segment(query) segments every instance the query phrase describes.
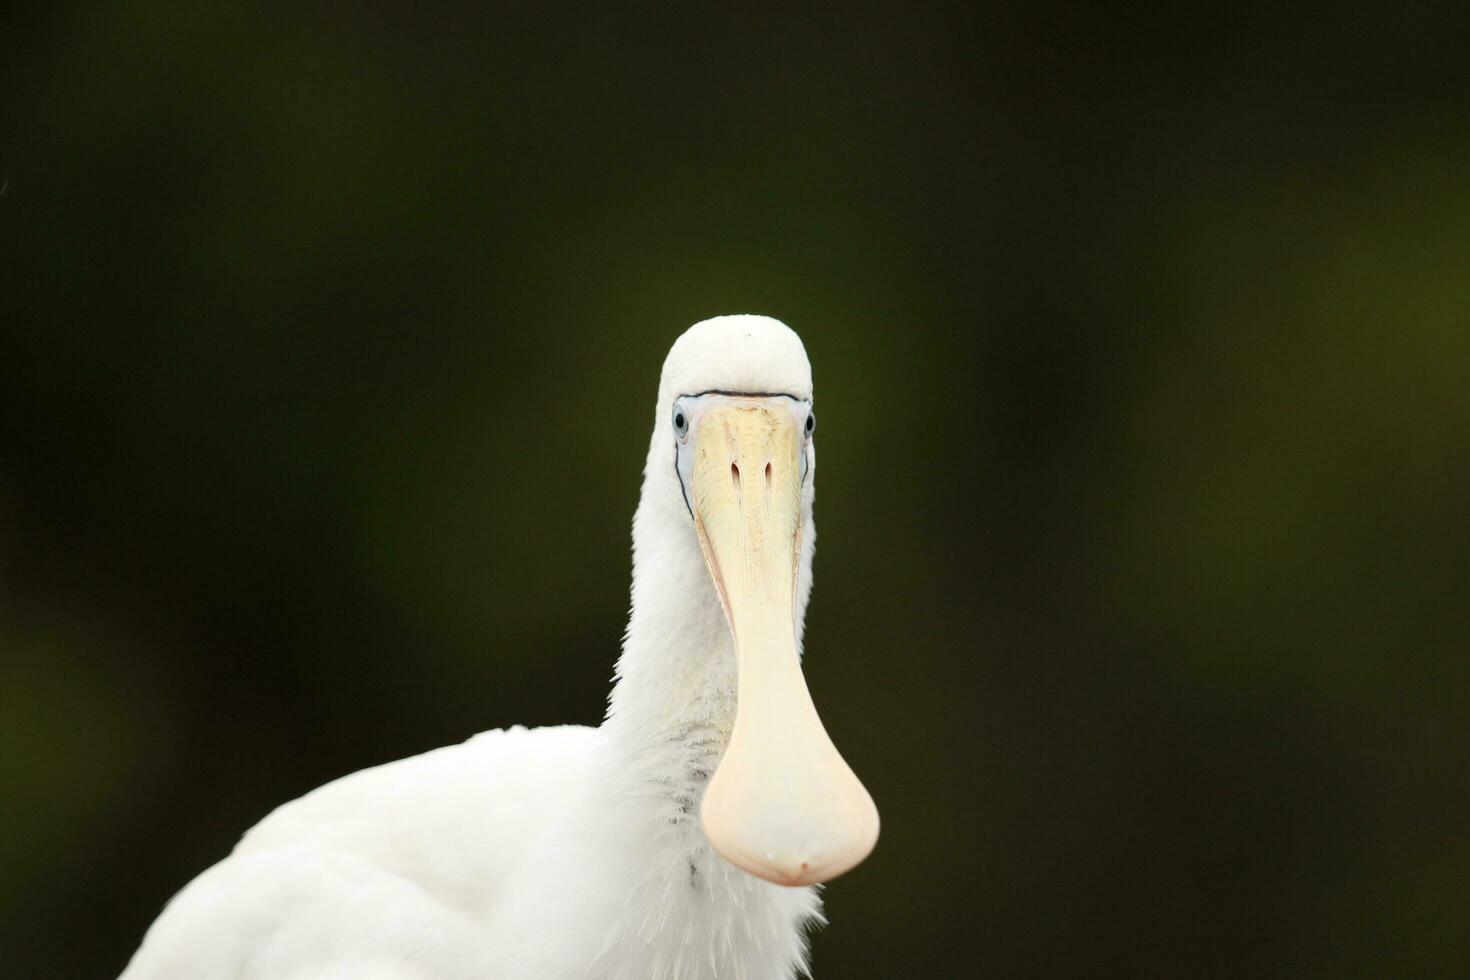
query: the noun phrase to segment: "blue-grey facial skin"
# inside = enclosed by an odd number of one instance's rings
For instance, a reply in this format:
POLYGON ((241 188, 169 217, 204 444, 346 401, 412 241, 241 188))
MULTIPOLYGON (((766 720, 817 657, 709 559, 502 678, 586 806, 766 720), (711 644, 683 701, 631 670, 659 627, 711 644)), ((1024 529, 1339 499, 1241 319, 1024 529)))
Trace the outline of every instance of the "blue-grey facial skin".
POLYGON ((670 414, 670 422, 676 445, 675 467, 679 477, 686 505, 691 506, 692 499, 690 479, 699 423, 711 405, 743 399, 771 403, 783 403, 792 414, 803 435, 798 465, 802 485, 806 483, 810 462, 810 448, 815 425, 815 416, 811 400, 782 394, 768 395, 755 394, 749 395, 720 392, 710 392, 694 395, 684 395, 676 399, 670 414))

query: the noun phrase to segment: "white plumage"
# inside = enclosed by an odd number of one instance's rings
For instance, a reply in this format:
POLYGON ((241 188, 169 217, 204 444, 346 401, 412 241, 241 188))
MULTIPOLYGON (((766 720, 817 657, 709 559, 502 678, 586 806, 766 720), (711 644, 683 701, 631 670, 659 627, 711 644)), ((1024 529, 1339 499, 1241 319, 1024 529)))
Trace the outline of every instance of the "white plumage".
MULTIPOLYGON (((799 338, 778 320, 735 315, 697 323, 678 340, 665 363, 634 532, 632 609, 606 721, 600 726, 491 730, 460 744, 344 777, 278 809, 245 835, 235 852, 182 889, 152 926, 122 980, 409 980, 560 980, 564 978, 790 978, 806 964, 804 930, 822 917, 815 887, 773 882, 822 880, 854 863, 850 854, 825 875, 807 870, 837 826, 821 801, 840 794, 824 787, 801 799, 802 786, 825 787, 826 761, 784 776, 752 754, 756 773, 772 768, 773 795, 771 830, 752 847, 781 867, 780 845, 795 839, 800 871, 744 871, 720 855, 739 861, 740 840, 714 850, 701 822, 701 802, 731 742, 739 700, 761 694, 741 685, 746 653, 740 646, 741 598, 729 606, 719 568, 724 539, 706 538, 705 476, 680 477, 669 411, 706 392, 755 393, 809 406, 812 392, 809 364, 799 338)), ((786 612, 797 649, 811 580, 814 445, 798 440, 802 478, 790 490, 797 523, 791 546, 795 575, 786 612)), ((765 487, 780 508, 780 447, 766 456, 765 487)), ((744 456, 730 449, 737 505, 744 456)), ((734 398, 743 411, 772 402, 734 398)))

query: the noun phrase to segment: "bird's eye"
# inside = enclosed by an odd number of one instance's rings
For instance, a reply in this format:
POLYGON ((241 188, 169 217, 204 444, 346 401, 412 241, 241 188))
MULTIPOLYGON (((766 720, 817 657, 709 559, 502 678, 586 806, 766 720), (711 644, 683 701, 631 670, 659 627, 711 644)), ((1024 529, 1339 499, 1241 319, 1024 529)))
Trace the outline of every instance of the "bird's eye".
POLYGON ((814 431, 815 423, 814 411, 808 413, 805 423, 805 432, 808 437, 810 437, 814 431))
POLYGON ((674 409, 673 424, 676 434, 681 440, 687 436, 689 427, 687 414, 681 406, 676 405, 674 409))

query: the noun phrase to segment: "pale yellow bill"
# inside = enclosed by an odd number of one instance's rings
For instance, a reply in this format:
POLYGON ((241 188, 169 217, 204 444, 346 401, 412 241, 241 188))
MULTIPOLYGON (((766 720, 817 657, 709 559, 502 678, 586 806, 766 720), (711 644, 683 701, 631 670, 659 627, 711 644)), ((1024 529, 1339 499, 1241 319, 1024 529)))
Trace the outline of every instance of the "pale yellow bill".
POLYGON ((724 858, 753 875, 784 885, 805 885, 829 880, 864 860, 876 842, 880 822, 873 800, 835 748, 818 717, 800 667, 795 644, 794 590, 801 531, 801 482, 798 453, 805 451, 799 422, 786 399, 732 397, 713 402, 699 420, 690 477, 691 501, 702 548, 731 623, 738 659, 738 706, 731 740, 702 801, 702 823, 709 841, 724 858))

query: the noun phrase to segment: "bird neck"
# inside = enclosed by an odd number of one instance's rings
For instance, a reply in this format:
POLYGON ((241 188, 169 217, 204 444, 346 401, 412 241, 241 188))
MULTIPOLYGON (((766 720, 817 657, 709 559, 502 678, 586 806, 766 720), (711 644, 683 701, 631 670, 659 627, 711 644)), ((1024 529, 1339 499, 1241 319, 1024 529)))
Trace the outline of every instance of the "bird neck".
POLYGON ((646 486, 634 523, 634 562, 630 616, 605 724, 611 735, 635 751, 693 741, 722 753, 735 715, 736 667, 734 646, 721 603, 705 565, 693 527, 685 514, 670 507, 646 486))
MULTIPOLYGON (((683 814, 692 795, 695 810, 708 780, 728 746, 735 716, 738 674, 734 642, 720 598, 709 572, 665 443, 656 434, 651 445, 633 528, 633 568, 630 615, 603 729, 619 766, 646 786, 655 787, 662 807, 672 793, 683 814)), ((808 484, 802 548, 798 569, 796 626, 798 647, 811 579, 810 572, 814 533, 810 520, 810 488, 808 484)))

